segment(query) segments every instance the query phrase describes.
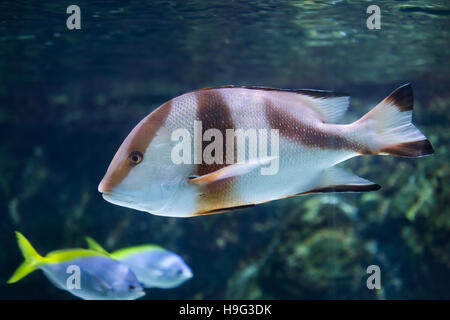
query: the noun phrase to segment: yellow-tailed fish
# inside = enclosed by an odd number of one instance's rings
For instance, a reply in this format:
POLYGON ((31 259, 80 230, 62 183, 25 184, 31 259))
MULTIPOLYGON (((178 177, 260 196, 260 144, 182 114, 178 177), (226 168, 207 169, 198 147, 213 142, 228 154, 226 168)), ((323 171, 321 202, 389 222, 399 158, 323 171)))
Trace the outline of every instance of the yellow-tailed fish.
POLYGON ((117 260, 127 265, 135 274, 138 280, 144 287, 149 288, 153 287, 167 289, 177 287, 193 277, 193 273, 189 267, 180 256, 159 246, 150 244, 136 246, 125 248, 109 253, 93 239, 87 236, 86 240, 90 249, 98 251, 107 254, 112 258, 117 260))
POLYGON ((166 102, 142 120, 128 135, 116 153, 98 189, 106 200, 115 204, 163 216, 188 217, 221 212, 292 196, 321 192, 358 192, 378 190, 381 186, 336 167, 338 163, 359 155, 387 155, 417 157, 432 154, 434 149, 424 135, 412 124, 413 96, 411 85, 407 84, 398 88, 360 119, 350 124, 335 124, 346 112, 350 98, 344 94, 314 90, 289 90, 255 87, 237 87, 231 86, 202 89, 184 94, 166 102), (240 148, 239 139, 251 139, 254 130, 258 133, 275 133, 259 149, 256 154, 240 148), (190 154, 190 161, 178 162, 173 159, 178 153, 183 155, 190 154), (276 174, 263 174, 263 168, 276 168, 276 174), (190 137, 180 135, 180 129, 187 131, 190 137), (187 142, 191 142, 191 149, 184 148, 187 142))
POLYGON ((80 298, 90 300, 113 300, 118 299, 130 300, 142 297, 145 293, 133 272, 126 265, 121 263, 98 251, 83 249, 69 249, 53 251, 44 257, 38 254, 27 239, 21 233, 16 232, 19 247, 25 259, 9 280, 8 283, 15 283, 30 273, 37 269, 42 270, 48 279, 58 288, 67 291, 80 298), (76 282, 68 284, 69 277, 76 272, 74 268, 79 269, 79 278, 78 287, 76 282))

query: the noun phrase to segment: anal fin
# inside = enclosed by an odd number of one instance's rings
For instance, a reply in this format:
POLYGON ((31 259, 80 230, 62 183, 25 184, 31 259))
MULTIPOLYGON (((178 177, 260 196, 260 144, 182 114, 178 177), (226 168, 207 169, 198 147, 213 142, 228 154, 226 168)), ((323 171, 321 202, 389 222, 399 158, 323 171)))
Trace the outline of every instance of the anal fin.
POLYGON ((255 206, 255 204, 244 204, 246 205, 242 205, 231 207, 222 208, 205 211, 198 212, 194 213, 193 217, 194 216, 198 216, 215 214, 238 210, 249 208, 255 206))
POLYGON ((379 190, 381 186, 377 184, 348 172, 340 168, 336 167, 332 167, 322 172, 318 179, 315 186, 311 189, 305 192, 302 192, 296 195, 316 193, 339 192, 366 192, 379 190))

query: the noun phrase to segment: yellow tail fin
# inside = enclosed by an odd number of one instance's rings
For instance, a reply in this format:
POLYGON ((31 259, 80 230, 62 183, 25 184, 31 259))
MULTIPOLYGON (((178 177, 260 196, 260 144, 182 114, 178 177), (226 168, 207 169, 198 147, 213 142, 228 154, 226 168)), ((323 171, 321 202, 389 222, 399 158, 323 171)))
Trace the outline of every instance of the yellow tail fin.
POLYGON ((42 264, 44 263, 44 258, 38 254, 28 240, 20 233, 16 231, 16 235, 19 247, 25 260, 16 270, 7 283, 14 283, 18 281, 27 275, 32 272, 42 264))
POLYGON ((110 255, 99 243, 92 238, 90 237, 86 237, 85 239, 88 245, 88 248, 95 251, 108 255, 110 255))

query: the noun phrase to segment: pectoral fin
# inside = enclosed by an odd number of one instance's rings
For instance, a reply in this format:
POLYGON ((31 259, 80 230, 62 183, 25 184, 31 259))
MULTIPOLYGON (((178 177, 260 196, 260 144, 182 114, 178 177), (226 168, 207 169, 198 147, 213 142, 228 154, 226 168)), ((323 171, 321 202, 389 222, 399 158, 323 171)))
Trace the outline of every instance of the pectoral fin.
POLYGON ((381 186, 363 178, 359 177, 340 168, 336 167, 332 167, 322 172, 318 179, 315 186, 310 190, 305 192, 299 193, 299 195, 306 194, 314 193, 337 192, 364 192, 380 190, 381 186))
POLYGON ((268 164, 277 157, 263 157, 265 158, 252 160, 242 163, 238 163, 230 165, 215 171, 201 176, 189 178, 189 182, 199 186, 201 186, 218 181, 229 178, 242 175, 250 172, 255 169, 268 164))

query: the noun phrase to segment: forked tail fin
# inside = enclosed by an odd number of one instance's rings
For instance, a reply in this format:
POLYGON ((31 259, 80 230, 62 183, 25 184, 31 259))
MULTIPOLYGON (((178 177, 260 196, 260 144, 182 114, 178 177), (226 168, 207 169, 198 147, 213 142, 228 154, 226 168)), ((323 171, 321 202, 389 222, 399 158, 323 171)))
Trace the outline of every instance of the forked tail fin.
POLYGON ((43 257, 39 255, 27 239, 20 233, 16 231, 16 235, 19 247, 25 260, 17 269, 11 277, 7 282, 9 284, 14 283, 18 281, 27 275, 32 272, 42 264, 45 263, 43 257))
POLYGON ((398 88, 360 119, 354 123, 359 129, 370 154, 374 154, 391 155, 409 157, 417 157, 434 154, 434 151, 431 144, 427 139, 412 123, 413 99, 413 93, 411 85, 408 83, 398 88))

